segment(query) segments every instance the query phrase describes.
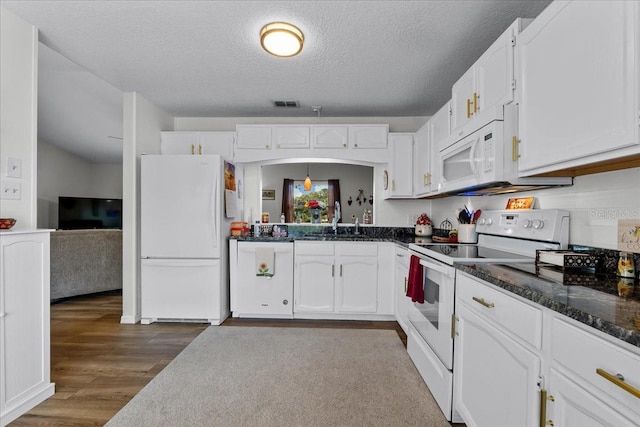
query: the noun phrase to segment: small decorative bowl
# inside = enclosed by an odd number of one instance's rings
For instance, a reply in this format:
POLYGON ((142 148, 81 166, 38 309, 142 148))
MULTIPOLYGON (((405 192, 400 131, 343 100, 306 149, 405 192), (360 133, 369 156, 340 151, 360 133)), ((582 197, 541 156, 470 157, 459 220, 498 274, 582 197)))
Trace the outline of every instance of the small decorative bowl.
POLYGON ((15 225, 16 221, 16 219, 12 218, 0 218, 0 229, 10 229, 15 225))

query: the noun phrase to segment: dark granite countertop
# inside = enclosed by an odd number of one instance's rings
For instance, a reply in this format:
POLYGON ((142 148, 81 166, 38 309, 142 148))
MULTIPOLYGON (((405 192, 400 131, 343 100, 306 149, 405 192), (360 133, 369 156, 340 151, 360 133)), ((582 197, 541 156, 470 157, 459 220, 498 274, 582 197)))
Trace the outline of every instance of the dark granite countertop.
POLYGON ((283 242, 306 241, 349 242, 391 242, 407 247, 411 243, 415 243, 417 239, 424 239, 413 235, 413 228, 389 227, 366 226, 360 228, 359 234, 354 234, 353 229, 348 227, 340 226, 337 234, 331 230, 331 226, 319 225, 315 226, 307 225, 288 225, 288 237, 273 237, 269 235, 256 237, 248 235, 246 236, 231 236, 230 239, 234 240, 250 242, 283 242))
POLYGON ((634 346, 640 347, 640 285, 636 279, 622 281, 615 276, 591 273, 565 273, 536 268, 535 264, 523 264, 460 263, 455 266, 460 270, 499 287, 610 335, 634 346), (623 297, 619 296, 618 291, 626 295, 623 297))

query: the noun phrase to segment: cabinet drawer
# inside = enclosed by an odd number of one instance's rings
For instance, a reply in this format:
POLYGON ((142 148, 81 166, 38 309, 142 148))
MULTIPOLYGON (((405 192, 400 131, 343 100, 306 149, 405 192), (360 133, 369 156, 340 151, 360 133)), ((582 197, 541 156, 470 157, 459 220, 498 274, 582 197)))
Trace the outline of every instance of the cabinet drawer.
POLYGON ((541 348, 542 326, 542 310, 524 303, 483 283, 463 275, 458 275, 456 290, 457 302, 463 302, 480 315, 494 321, 502 328, 514 334, 521 339, 539 349, 541 348))
POLYGON ((334 243, 316 242, 303 242, 295 241, 295 255, 334 255, 334 243))
POLYGON ((408 249, 402 247, 396 246, 395 251, 396 258, 395 259, 397 264, 407 268, 409 268, 410 259, 410 255, 408 249))
POLYGON ((563 368, 576 375, 575 380, 582 382, 585 387, 600 398, 609 398, 629 408, 636 414, 640 415, 640 399, 596 372, 600 370, 613 376, 621 375, 624 379, 624 383, 640 391, 640 356, 608 342, 585 330, 556 317, 553 321, 551 352, 554 364, 561 364, 563 368))
POLYGON ((355 242, 351 243, 340 243, 336 244, 336 255, 364 256, 377 256, 377 250, 378 246, 377 243, 372 243, 355 242))

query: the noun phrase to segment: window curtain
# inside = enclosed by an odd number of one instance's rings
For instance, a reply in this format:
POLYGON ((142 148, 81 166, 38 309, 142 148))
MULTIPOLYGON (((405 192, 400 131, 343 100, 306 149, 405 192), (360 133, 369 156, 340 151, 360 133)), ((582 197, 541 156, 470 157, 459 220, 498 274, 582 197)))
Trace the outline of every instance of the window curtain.
POLYGON ((282 205, 282 212, 285 216, 285 222, 290 223, 294 223, 294 208, 293 206, 294 180, 290 179, 284 179, 283 182, 282 205))
MULTIPOLYGON (((338 179, 329 179, 328 182, 328 201, 329 205, 328 214, 328 218, 331 223, 334 217, 334 209, 336 201, 340 203, 341 207, 341 211, 343 210, 342 205, 340 193, 340 185, 338 179)), ((339 222, 342 222, 342 218, 341 218, 339 222)))

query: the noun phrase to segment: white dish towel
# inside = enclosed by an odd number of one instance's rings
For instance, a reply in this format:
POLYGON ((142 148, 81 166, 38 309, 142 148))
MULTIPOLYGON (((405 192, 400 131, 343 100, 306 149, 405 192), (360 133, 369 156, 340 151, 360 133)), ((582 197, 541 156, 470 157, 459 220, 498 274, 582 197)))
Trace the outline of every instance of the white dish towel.
POLYGON ((275 252, 273 248, 264 247, 262 248, 256 248, 256 276, 265 277, 269 278, 275 275, 275 252))

